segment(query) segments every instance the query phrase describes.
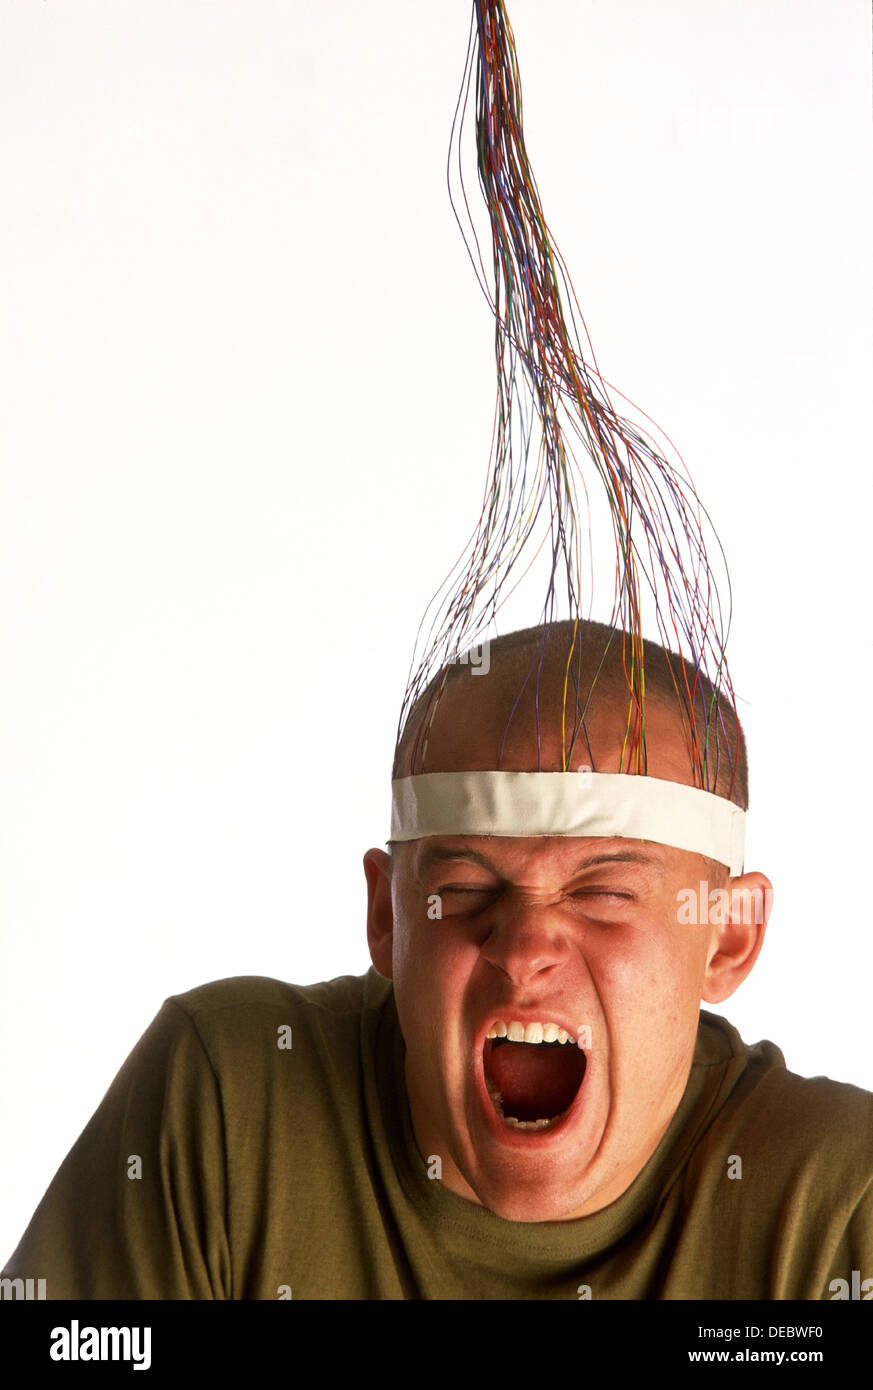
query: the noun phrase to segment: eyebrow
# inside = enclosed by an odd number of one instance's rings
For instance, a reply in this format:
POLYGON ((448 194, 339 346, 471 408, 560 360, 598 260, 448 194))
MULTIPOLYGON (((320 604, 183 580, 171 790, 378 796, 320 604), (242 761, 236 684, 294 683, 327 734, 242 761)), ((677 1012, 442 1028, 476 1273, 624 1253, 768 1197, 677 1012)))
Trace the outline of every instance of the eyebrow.
MULTIPOLYGON (((437 863, 461 860, 473 861, 502 876, 500 868, 484 854, 471 848, 451 848, 432 844, 423 852, 419 864, 419 870, 425 871, 437 863)), ((576 864, 571 872, 577 873, 584 869, 615 863, 626 863, 652 867, 662 867, 661 856, 644 851, 627 849, 610 853, 591 854, 576 864)))

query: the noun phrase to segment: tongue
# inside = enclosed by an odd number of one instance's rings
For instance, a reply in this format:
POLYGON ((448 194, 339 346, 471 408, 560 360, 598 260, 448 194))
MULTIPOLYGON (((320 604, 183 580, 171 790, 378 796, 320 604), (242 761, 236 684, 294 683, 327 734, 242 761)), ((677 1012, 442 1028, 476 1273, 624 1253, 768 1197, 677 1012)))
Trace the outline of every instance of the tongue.
POLYGON ((492 1051, 489 1061, 489 1071, 501 1095, 504 1115, 526 1120, 555 1117, 569 1107, 578 1089, 584 1069, 584 1055, 578 1048, 567 1045, 556 1048, 520 1043, 505 1042, 492 1051))

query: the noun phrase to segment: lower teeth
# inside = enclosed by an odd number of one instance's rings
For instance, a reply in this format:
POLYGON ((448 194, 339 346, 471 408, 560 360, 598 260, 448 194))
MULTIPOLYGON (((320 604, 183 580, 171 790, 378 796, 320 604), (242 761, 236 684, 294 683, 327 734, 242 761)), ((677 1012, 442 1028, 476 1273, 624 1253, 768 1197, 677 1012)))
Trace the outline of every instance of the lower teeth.
POLYGON ((508 1116, 504 1113, 501 1093, 486 1078, 486 1086, 492 1101, 497 1112, 505 1124, 517 1129, 540 1130, 552 1125, 557 1116, 524 1121, 512 1116, 508 1116))

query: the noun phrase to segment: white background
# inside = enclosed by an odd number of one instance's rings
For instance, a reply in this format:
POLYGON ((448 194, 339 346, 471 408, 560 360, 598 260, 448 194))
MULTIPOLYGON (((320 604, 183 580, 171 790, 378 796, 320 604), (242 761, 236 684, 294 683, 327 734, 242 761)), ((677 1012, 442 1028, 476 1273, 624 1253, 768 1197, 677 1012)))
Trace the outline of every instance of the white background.
MULTIPOLYGON (((0 16, 1 477, 0 485, 2 924, 0 1260, 11 1250, 60 1161, 165 996, 229 974, 268 974, 303 983, 366 969, 362 853, 388 836, 388 782, 399 707, 420 614, 470 533, 484 480, 492 413, 492 328, 448 204, 443 170, 468 29, 468 1, 4 0, 0 16)), ((873 917, 869 894, 870 482, 870 30, 864 0, 513 0, 530 152, 548 218, 568 262, 604 374, 653 416, 682 450, 726 547, 734 584, 735 622, 729 653, 750 747, 752 812, 747 861, 774 879, 777 908, 756 972, 724 1010, 748 1041, 772 1037, 793 1069, 873 1087, 869 1026, 873 917)))

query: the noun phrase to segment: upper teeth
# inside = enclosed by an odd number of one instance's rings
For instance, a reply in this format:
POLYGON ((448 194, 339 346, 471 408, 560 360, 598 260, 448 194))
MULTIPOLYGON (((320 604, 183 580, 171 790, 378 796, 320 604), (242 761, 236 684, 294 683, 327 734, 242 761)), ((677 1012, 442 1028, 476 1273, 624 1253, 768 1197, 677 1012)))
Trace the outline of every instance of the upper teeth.
POLYGON ((530 1043, 556 1042, 563 1043, 573 1042, 581 1047, 581 1043, 574 1038, 565 1030, 553 1022, 530 1022, 526 1024, 516 1021, 506 1022, 502 1020, 496 1020, 487 1033, 487 1039, 506 1038, 510 1041, 530 1043))

